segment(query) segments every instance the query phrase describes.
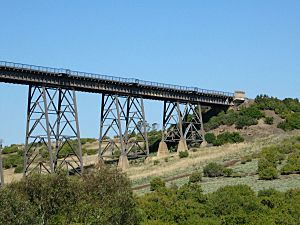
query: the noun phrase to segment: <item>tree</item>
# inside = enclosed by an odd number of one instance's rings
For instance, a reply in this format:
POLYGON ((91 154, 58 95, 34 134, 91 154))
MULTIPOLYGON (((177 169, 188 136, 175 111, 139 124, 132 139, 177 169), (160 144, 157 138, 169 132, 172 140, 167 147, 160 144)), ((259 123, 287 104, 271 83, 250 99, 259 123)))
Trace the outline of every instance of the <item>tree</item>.
POLYGON ((39 213, 38 215, 38 208, 30 202, 28 198, 22 193, 15 190, 9 186, 0 189, 0 225, 24 225, 41 224, 42 219, 39 213))
MULTIPOLYGON (((3 205, 14 213, 15 208, 19 210, 20 219, 31 221, 35 218, 41 222, 33 222, 28 224, 39 224, 43 223, 48 225, 65 224, 138 224, 138 214, 136 210, 129 180, 125 175, 116 169, 102 167, 100 171, 96 171, 90 174, 84 174, 83 177, 69 177, 65 174, 59 174, 43 175, 33 174, 20 182, 11 184, 8 188, 14 195, 11 201, 6 201, 3 205)), ((5 224, 26 224, 28 223, 9 223, 9 218, 4 217, 5 224)), ((1 200, 9 198, 4 196, 0 201, 0 210, 2 206, 1 200)), ((4 193, 0 190, 0 195, 4 193)))

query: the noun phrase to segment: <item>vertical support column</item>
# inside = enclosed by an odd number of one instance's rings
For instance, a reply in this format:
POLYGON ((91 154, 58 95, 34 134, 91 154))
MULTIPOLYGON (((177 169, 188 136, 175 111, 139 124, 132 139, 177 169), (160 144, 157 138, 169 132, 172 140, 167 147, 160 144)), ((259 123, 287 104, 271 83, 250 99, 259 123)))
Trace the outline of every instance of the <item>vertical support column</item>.
POLYGON ((134 158, 148 156, 149 154, 149 148, 147 132, 147 124, 145 116, 144 107, 144 103, 142 98, 128 96, 126 100, 127 102, 127 110, 125 115, 126 127, 124 132, 125 134, 125 144, 126 154, 130 157, 134 158))
POLYGON ((168 149, 167 142, 175 143, 179 141, 181 137, 180 130, 178 122, 178 107, 177 102, 173 102, 165 100, 164 102, 163 117, 162 139, 162 141, 160 142, 158 151, 157 156, 163 156, 168 155, 169 151, 168 149))
POLYGON ((82 174, 84 170, 83 165, 82 150, 80 131, 79 126, 78 111, 77 106, 77 102, 75 90, 73 90, 74 107, 75 117, 76 128, 77 136, 78 151, 78 155, 80 164, 80 173, 82 174))
MULTIPOLYGON (((124 113, 124 109, 126 104, 126 101, 123 106, 120 104, 119 98, 116 94, 115 99, 115 103, 117 115, 118 125, 119 123, 119 130, 118 128, 119 134, 119 139, 121 147, 121 154, 119 158, 118 165, 118 167, 124 170, 128 168, 129 167, 129 163, 127 155, 127 152, 125 148, 124 137, 122 130, 121 118, 122 114, 121 116, 120 106, 123 114, 124 113)), ((127 113, 124 117, 125 120, 127 124, 128 119, 126 115, 127 115, 127 113)), ((128 133, 127 129, 125 133, 128 133)))
POLYGON ((4 184, 4 175, 3 166, 2 151, 2 141, 0 138, 0 189, 4 184))
POLYGON ((189 146, 191 147, 195 145, 200 144, 204 142, 204 131, 202 118, 202 114, 201 107, 200 103, 185 103, 184 111, 183 115, 184 121, 183 120, 184 137, 186 140, 189 146))
POLYGON ((176 102, 164 101, 163 124, 162 139, 158 151, 158 156, 166 155, 168 150, 166 142, 178 144, 177 149, 178 152, 188 150, 188 146, 192 146, 198 143, 204 142, 204 133, 202 117, 201 107, 199 103, 184 102, 185 103, 176 102))
POLYGON ((201 125, 201 129, 200 127, 201 133, 202 141, 201 145, 204 146, 208 145, 207 144, 206 140, 205 139, 205 132, 203 123, 202 110, 201 105, 199 102, 197 106, 198 110, 197 112, 198 112, 201 125))
POLYGON ((149 156, 149 147, 147 133, 147 128, 145 116, 143 99, 141 98, 129 96, 125 97, 121 97, 116 95, 106 94, 102 94, 101 113, 100 131, 99 150, 99 159, 119 159, 119 167, 125 169, 129 166, 128 157, 133 158, 149 156), (108 136, 114 136, 111 138, 108 136))
POLYGON ((23 175, 25 176, 32 172, 45 173, 54 173, 53 158, 53 154, 51 145, 50 132, 50 127, 48 113, 48 106, 47 102, 46 89, 43 87, 35 87, 29 86, 28 97, 27 116, 26 135, 24 157, 24 171, 23 175))
POLYGON ((148 158, 149 154, 149 149, 148 134, 146 117, 145 115, 144 102, 143 98, 140 98, 141 111, 142 115, 142 121, 144 130, 143 135, 144 133, 145 150, 145 153, 148 158))
POLYGON ((186 151, 188 150, 187 142, 186 141, 186 137, 184 136, 183 129, 183 120, 184 115, 181 111, 180 104, 181 103, 177 102, 177 106, 178 122, 178 126, 180 137, 180 138, 177 148, 177 152, 186 151))
POLYGON ((76 98, 76 94, 74 90, 58 89, 58 107, 55 107, 50 111, 57 116, 57 118, 53 126, 53 131, 56 125, 55 143, 56 141, 55 158, 55 171, 66 170, 71 174, 81 174, 83 171, 83 167, 82 150, 80 138, 80 131, 79 126, 77 105, 76 98))
POLYGON ((100 127, 99 150, 99 158, 102 160, 111 159, 115 160, 119 158, 121 154, 125 152, 121 125, 120 106, 119 98, 115 95, 109 94, 102 94, 101 109, 100 127))
POLYGON ((70 173, 81 173, 83 168, 78 118, 75 91, 34 86, 30 86, 28 96, 26 136, 24 158, 24 176, 27 176, 30 172, 47 173, 57 172, 59 170, 66 170, 70 173))

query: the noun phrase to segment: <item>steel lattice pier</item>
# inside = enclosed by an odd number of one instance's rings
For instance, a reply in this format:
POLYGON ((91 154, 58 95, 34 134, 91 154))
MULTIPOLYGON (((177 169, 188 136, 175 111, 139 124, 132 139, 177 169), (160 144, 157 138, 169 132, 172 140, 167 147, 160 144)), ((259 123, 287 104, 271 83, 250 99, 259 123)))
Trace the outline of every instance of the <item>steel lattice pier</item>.
POLYGON ((24 174, 25 176, 34 171, 41 173, 52 173, 61 170, 66 170, 72 173, 82 173, 83 166, 78 117, 75 91, 58 88, 49 88, 37 86, 29 86, 27 115, 26 138, 25 144, 24 167, 24 174))
POLYGON ((129 96, 124 97, 122 96, 107 94, 102 94, 100 126, 99 157, 102 158, 118 159, 120 155, 134 158, 149 155, 149 148, 144 107, 144 103, 142 98, 140 98, 129 96))

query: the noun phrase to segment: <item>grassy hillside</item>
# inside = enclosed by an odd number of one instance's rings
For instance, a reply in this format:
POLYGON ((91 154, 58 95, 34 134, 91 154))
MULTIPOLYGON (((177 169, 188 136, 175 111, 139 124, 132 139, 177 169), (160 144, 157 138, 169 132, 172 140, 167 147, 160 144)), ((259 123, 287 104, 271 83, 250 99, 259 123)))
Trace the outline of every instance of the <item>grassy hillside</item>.
MULTIPOLYGON (((285 190, 292 188, 300 187, 300 175, 292 175, 288 176, 280 175, 278 179, 271 181, 260 180, 257 172, 259 159, 261 158, 260 154, 262 149, 271 146, 276 146, 294 139, 294 136, 300 135, 300 131, 295 131, 277 135, 273 135, 266 138, 261 138, 254 141, 236 144, 229 144, 222 146, 210 147, 206 147, 199 149, 195 149, 189 153, 189 157, 180 159, 178 155, 174 153, 167 157, 161 158, 154 157, 145 165, 133 166, 128 169, 127 173, 133 184, 136 193, 142 194, 150 190, 150 182, 153 177, 160 177, 167 181, 168 187, 174 184, 180 186, 188 182, 190 174, 196 171, 202 172, 204 167, 211 162, 215 162, 233 170, 233 176, 227 177, 208 178, 204 177, 201 185, 205 193, 213 191, 219 187, 231 184, 246 184, 251 186, 257 191, 262 189, 271 187, 285 190)), ((288 154, 285 159, 280 165, 284 165, 288 159, 288 154)))

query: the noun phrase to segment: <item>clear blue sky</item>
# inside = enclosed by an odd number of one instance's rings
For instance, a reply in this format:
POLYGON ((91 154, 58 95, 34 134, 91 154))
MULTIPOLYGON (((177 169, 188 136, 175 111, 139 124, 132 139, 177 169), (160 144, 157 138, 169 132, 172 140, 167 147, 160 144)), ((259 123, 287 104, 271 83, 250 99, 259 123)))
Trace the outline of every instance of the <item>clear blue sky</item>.
MULTIPOLYGON (((0 60, 4 60, 56 67, 64 67, 77 70, 129 77, 135 77, 140 79, 227 91, 233 91, 237 89, 245 90, 250 98, 262 93, 280 97, 300 97, 300 0, 294 0, 258 0, 232 1, 228 0, 186 1, 162 0, 153 1, 118 1, 48 0, 11 1, 1 1, 0 25, 0 60)), ((25 135, 26 101, 27 87, 18 85, 0 84, 0 138, 5 139, 5 144, 23 143, 25 135)), ((100 95, 78 93, 78 103, 82 137, 98 137, 100 102, 100 95)), ((161 123, 162 106, 160 102, 146 103, 146 110, 148 121, 161 123)))

